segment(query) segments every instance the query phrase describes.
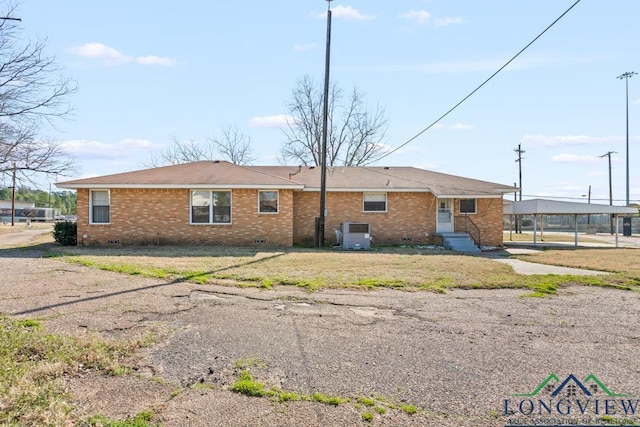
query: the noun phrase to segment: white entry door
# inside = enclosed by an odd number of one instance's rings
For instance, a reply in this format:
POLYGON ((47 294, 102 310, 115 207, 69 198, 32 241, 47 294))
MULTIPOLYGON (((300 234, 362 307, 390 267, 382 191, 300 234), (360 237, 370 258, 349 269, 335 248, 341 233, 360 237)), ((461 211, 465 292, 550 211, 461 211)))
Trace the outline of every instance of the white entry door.
POLYGON ((436 232, 444 233, 449 232, 453 232, 453 199, 438 199, 438 211, 436 228, 436 232))

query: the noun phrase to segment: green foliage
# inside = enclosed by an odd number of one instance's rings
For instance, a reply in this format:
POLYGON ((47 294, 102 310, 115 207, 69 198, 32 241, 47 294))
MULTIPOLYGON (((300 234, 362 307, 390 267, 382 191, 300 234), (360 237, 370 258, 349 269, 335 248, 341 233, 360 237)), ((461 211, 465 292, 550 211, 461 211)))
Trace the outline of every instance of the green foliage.
POLYGON ((366 412, 362 413, 362 420, 366 422, 372 422, 374 418, 374 414, 371 412, 366 412))
POLYGON ((308 400, 334 406, 338 406, 341 404, 348 403, 350 400, 347 398, 342 398, 338 396, 328 396, 324 394, 319 392, 315 392, 310 396, 308 396, 308 400))
MULTIPOLYGON (((42 190, 34 190, 27 188, 18 188, 16 192, 16 201, 25 201, 35 203, 35 207, 51 207, 57 209, 62 215, 72 214, 76 214, 77 199, 77 195, 75 191, 58 191, 49 193, 42 190)), ((11 200, 11 190, 7 188, 0 188, 0 200, 11 200)))
POLYGON ((55 241, 60 244, 64 246, 71 246, 77 244, 77 223, 68 221, 62 221, 54 224, 54 228, 52 233, 55 241))
POLYGON ((247 396, 254 397, 263 397, 266 393, 264 384, 256 381, 248 370, 244 370, 240 372, 238 381, 231 386, 231 390, 237 393, 243 394, 247 396))
POLYGON ((127 418, 124 420, 111 420, 101 415, 95 415, 88 420, 88 425, 92 427, 149 427, 156 424, 149 424, 153 416, 152 412, 146 411, 138 414, 131 418, 127 418))
POLYGON ((405 412, 410 415, 413 415, 417 413, 417 408, 413 405, 406 405, 402 404, 404 405, 399 405, 399 409, 405 412))
POLYGON ((376 403, 374 399, 365 397, 360 397, 356 400, 360 403, 367 407, 374 406, 376 403))

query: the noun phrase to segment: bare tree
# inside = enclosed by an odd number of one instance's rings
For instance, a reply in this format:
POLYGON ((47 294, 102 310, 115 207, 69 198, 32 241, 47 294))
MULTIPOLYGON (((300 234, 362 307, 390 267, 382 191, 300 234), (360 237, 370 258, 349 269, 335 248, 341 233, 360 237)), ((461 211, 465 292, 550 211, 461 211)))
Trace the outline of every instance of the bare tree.
POLYGON ((175 136, 171 137, 172 145, 166 150, 159 153, 153 153, 148 161, 142 165, 149 167, 156 167, 166 165, 172 165, 203 160, 227 160, 232 163, 242 165, 248 164, 255 160, 251 146, 251 139, 239 131, 236 126, 227 125, 222 128, 219 136, 209 138, 206 143, 200 143, 194 140, 183 141, 175 136))
MULTIPOLYGON (((341 89, 333 84, 329 87, 329 95, 327 133, 327 166, 362 166, 384 151, 383 140, 385 136, 387 123, 384 110, 379 107, 370 110, 365 103, 363 94, 355 87, 346 100, 341 89)), ((286 161, 291 161, 304 165, 321 165, 321 152, 323 116, 323 92, 309 76, 303 76, 292 91, 292 98, 288 105, 291 118, 284 132, 286 140, 282 143, 281 152, 282 158, 286 161)))
POLYGON ((46 119, 51 125, 53 119, 66 116, 72 111, 67 101, 68 96, 76 91, 77 87, 74 81, 61 77, 59 68, 54 57, 48 57, 45 51, 46 40, 21 42, 19 24, 7 18, 14 18, 16 7, 11 5, 0 20, 0 117, 13 122, 39 122, 46 119))
POLYGON ((73 81, 62 77, 54 58, 47 56, 45 50, 46 40, 23 42, 20 37, 20 29, 15 17, 16 6, 9 6, 0 22, 0 172, 19 171, 19 178, 27 179, 35 173, 54 174, 67 174, 74 169, 74 161, 65 154, 58 143, 42 139, 37 136, 44 126, 53 126, 56 119, 67 117, 71 110, 67 100, 77 89, 73 81))
POLYGON ((202 160, 215 160, 215 153, 211 145, 203 145, 194 140, 182 141, 178 136, 171 136, 171 145, 167 150, 156 153, 152 153, 149 160, 142 164, 147 167, 154 167, 192 162, 202 160))
POLYGON ((214 137, 209 139, 214 146, 215 150, 221 154, 224 158, 232 163, 240 165, 248 165, 256 160, 253 151, 250 137, 240 132, 236 126, 226 125, 221 128, 220 132, 220 136, 214 137))

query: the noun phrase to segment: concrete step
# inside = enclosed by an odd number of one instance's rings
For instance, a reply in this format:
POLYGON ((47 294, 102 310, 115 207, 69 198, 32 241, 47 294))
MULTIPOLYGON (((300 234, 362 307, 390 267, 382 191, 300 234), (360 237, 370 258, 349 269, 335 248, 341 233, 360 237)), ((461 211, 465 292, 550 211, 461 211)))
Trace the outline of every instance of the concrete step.
POLYGON ((448 249, 456 251, 465 252, 480 252, 480 250, 475 244, 471 238, 467 233, 442 233, 443 241, 443 246, 448 249))

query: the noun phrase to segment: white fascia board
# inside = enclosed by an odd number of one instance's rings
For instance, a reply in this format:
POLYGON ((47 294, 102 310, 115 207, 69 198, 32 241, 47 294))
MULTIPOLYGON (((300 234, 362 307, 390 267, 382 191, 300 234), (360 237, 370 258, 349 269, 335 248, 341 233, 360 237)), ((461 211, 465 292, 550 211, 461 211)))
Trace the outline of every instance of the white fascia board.
POLYGON ((278 185, 221 185, 199 184, 164 185, 158 184, 71 184, 67 185, 55 184, 57 188, 74 189, 267 189, 284 190, 288 189, 295 190, 301 190, 305 187, 302 185, 288 185, 284 186, 278 185))
MULTIPOLYGON (((326 191, 329 192, 359 192, 382 193, 412 192, 426 192, 431 193, 431 190, 423 188, 391 188, 386 187, 382 188, 327 188, 326 191)), ((304 187, 303 191, 316 192, 320 191, 320 187, 304 187)))
POLYGON ((473 198, 477 199, 484 198, 501 198, 504 196, 501 194, 493 194, 489 195, 485 194, 477 195, 479 194, 467 194, 463 195, 459 194, 436 194, 437 199, 438 198, 444 198, 465 199, 469 199, 473 198))

